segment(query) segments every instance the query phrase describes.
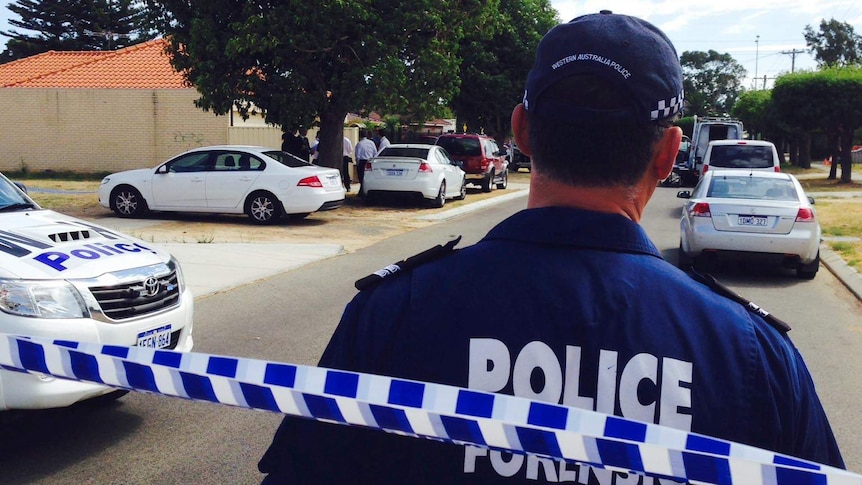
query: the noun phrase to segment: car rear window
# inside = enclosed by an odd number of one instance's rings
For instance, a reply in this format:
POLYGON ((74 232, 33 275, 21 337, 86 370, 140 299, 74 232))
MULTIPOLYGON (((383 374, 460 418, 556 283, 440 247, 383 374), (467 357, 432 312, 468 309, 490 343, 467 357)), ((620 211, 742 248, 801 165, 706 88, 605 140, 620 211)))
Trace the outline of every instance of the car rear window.
POLYGON ((711 150, 709 161, 709 165, 714 167, 731 168, 770 168, 774 166, 774 162, 773 153, 771 147, 766 146, 744 145, 714 145, 711 150))
POLYGON ((418 148, 396 147, 389 146, 384 149, 377 155, 381 157, 406 157, 427 159, 429 149, 425 148, 418 148))
POLYGON ((731 176, 713 177, 706 197, 769 200, 777 200, 794 201, 798 200, 798 195, 794 184, 788 179, 759 178, 746 176, 742 177, 731 176))
POLYGON ((275 150, 263 152, 268 156, 291 168, 296 168, 308 166, 312 164, 297 157, 289 153, 281 151, 275 150))
POLYGON ((437 140, 437 145, 443 147, 450 155, 457 156, 481 156, 481 149, 478 138, 466 138, 442 137, 437 140))

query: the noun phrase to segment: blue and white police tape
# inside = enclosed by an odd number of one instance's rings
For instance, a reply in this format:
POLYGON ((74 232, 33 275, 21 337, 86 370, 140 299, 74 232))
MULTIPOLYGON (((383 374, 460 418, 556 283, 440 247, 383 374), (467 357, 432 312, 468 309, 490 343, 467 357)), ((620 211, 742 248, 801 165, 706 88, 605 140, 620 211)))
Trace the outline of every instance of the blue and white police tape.
POLYGON ((32 371, 63 378, 99 383, 121 388, 281 413, 328 422, 363 426, 401 434, 561 460, 649 476, 714 484, 797 484, 862 485, 862 475, 723 440, 565 406, 456 387, 374 375, 258 360, 120 346, 24 338, 0 334, 0 368, 18 371, 32 371))

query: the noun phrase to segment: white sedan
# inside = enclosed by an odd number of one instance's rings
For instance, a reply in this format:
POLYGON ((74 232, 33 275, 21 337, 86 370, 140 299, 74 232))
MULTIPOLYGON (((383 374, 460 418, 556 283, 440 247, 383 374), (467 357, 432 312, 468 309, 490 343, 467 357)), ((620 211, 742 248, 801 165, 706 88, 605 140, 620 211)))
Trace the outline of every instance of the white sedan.
POLYGON ((99 203, 122 217, 141 217, 149 211, 170 211, 247 214, 255 223, 264 224, 274 223, 283 215, 295 218, 303 218, 313 212, 335 209, 343 204, 346 192, 342 184, 339 170, 317 166, 299 161, 292 163, 283 152, 263 147, 245 146, 208 146, 194 149, 181 154, 153 168, 126 171, 112 174, 104 178, 99 189, 99 203))
POLYGON ((395 144, 387 147, 365 165, 361 191, 370 203, 380 195, 391 193, 410 194, 430 200, 433 207, 443 207, 447 199, 464 199, 466 195, 466 173, 449 156, 445 149, 439 146, 419 144, 395 144))
POLYGON ((820 265, 819 248, 822 233, 813 206, 814 200, 806 196, 798 180, 792 174, 761 171, 729 169, 718 171, 707 171, 692 192, 680 190, 678 197, 688 199, 683 209, 680 225, 681 233, 679 252, 680 268, 721 259, 750 259, 776 263, 796 270, 797 276, 804 279, 813 279, 820 265))

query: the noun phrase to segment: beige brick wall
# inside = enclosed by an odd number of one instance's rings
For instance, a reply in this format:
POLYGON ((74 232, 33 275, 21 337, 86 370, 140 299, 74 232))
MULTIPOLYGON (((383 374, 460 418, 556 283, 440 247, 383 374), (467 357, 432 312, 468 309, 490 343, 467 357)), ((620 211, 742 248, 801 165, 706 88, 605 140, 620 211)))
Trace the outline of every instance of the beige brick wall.
POLYGON ((0 171, 15 171, 24 168, 33 172, 48 170, 83 172, 108 172, 154 166, 160 162, 193 147, 228 143, 229 118, 206 112, 194 106, 193 101, 199 97, 195 90, 139 90, 2 88, 0 92, 0 112, 4 113, 0 139, 0 171))

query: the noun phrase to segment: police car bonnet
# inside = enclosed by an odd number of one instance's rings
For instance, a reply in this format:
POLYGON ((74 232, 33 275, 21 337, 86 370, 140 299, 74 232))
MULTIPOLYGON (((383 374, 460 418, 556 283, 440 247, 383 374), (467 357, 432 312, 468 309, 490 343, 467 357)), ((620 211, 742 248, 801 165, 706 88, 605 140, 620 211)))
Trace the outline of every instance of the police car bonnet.
POLYGON ((644 123, 672 118, 682 112, 683 100, 682 72, 676 50, 664 33, 650 23, 634 17, 603 11, 599 13, 581 16, 551 29, 542 39, 537 49, 535 63, 528 76, 523 103, 527 110, 544 117, 577 121, 625 121, 644 123), (599 110, 561 103, 558 99, 543 103, 542 94, 556 82, 575 75, 593 75, 605 80, 630 99, 632 105, 630 109, 599 110))

